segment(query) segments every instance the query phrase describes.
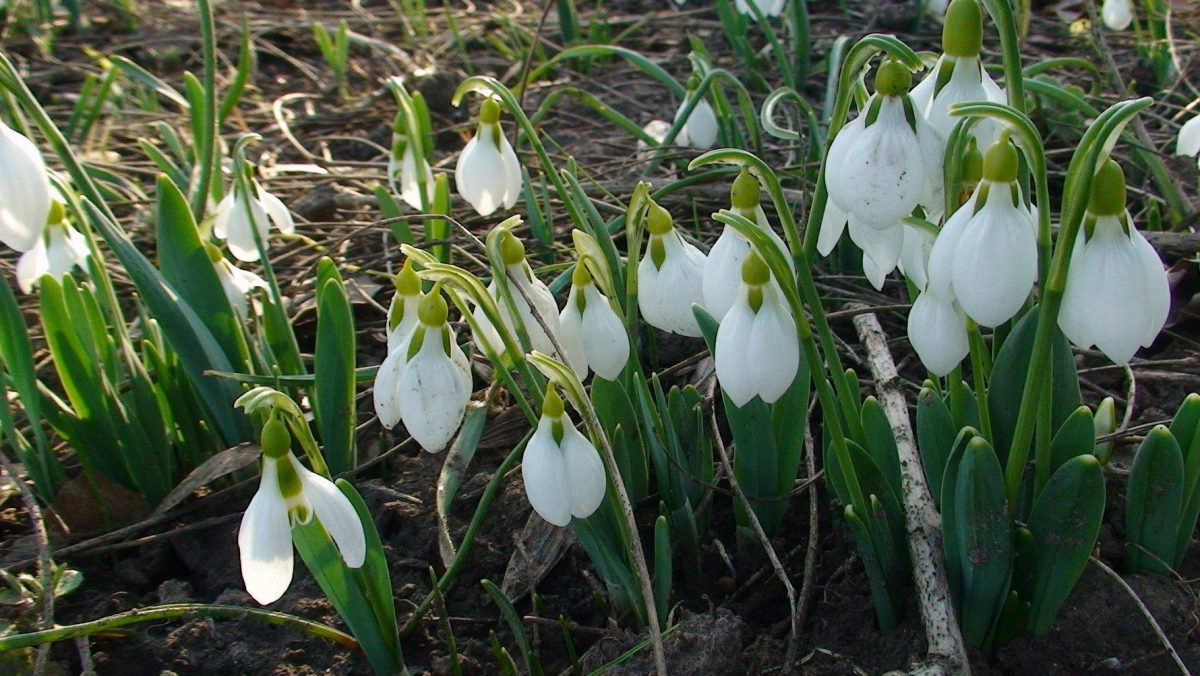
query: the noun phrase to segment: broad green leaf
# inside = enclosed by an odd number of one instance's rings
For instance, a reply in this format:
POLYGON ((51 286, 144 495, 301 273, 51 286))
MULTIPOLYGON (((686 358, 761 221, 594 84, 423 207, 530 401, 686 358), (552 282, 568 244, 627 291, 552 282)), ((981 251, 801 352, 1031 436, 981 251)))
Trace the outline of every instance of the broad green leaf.
POLYGON ((334 476, 348 471, 356 465, 354 429, 356 421, 355 396, 355 330, 351 307, 341 280, 334 275, 323 280, 319 276, 318 315, 316 345, 314 355, 315 397, 315 412, 323 448, 323 454, 334 476))
POLYGON ((1091 411, 1087 406, 1081 406, 1071 414, 1056 432, 1051 442, 1051 474, 1059 467, 1068 460, 1079 455, 1088 454, 1095 455, 1095 426, 1091 411))
POLYGON ((976 437, 968 445, 962 456, 955 483, 955 515, 953 521, 956 532, 954 542, 962 577, 960 604, 963 636, 974 646, 981 647, 987 643, 996 622, 1007 600, 1013 562, 1012 539, 1012 521, 1007 508, 1003 471, 993 450, 984 439, 976 437))
POLYGON ((1167 428, 1161 425, 1154 428, 1143 440, 1135 456, 1127 487, 1126 506, 1126 561, 1133 572, 1152 572, 1169 575, 1175 562, 1176 543, 1184 504, 1184 460, 1177 441, 1167 428))
POLYGON ((929 387, 923 387, 918 396, 916 411, 916 433, 919 451, 926 480, 935 503, 941 504, 942 481, 947 461, 953 447, 958 430, 954 424, 950 411, 941 397, 929 387))
POLYGON ((1178 443, 1184 457, 1183 508, 1174 554, 1171 561, 1176 568, 1181 564, 1192 539, 1200 512, 1200 434, 1195 433, 1200 426, 1200 394, 1188 394, 1176 413, 1169 429, 1178 443))

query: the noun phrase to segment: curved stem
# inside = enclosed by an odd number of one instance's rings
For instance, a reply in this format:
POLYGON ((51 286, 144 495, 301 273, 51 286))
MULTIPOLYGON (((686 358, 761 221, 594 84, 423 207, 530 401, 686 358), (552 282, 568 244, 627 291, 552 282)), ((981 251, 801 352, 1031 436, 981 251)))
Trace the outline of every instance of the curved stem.
POLYGON ((0 652, 46 643, 86 636, 137 623, 183 617, 189 615, 230 619, 249 619, 292 628, 332 641, 357 652, 360 648, 358 641, 351 636, 332 627, 313 621, 280 612, 234 606, 191 603, 179 603, 136 609, 87 622, 40 631, 7 636, 0 639, 0 652))

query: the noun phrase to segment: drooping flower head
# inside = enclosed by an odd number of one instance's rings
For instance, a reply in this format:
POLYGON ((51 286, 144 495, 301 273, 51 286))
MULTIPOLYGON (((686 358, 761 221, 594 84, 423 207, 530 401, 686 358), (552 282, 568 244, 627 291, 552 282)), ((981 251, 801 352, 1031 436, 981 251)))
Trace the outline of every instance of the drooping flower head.
POLYGON ((823 216, 818 242, 818 252, 828 256, 848 223, 851 238, 864 252, 864 268, 873 284, 881 287, 884 277, 897 266, 903 245, 902 220, 920 206, 927 216, 941 211, 943 189, 942 170, 943 139, 916 111, 908 92, 912 74, 900 61, 888 60, 880 66, 875 81, 876 91, 860 115, 841 129, 832 143, 826 160, 825 181, 829 197, 823 216))
POLYGON ((603 499, 607 485, 605 470, 594 445, 577 430, 565 412, 564 405, 554 386, 549 386, 543 401, 542 414, 537 427, 524 452, 522 463, 523 481, 528 500, 540 517, 553 525, 563 527, 569 525, 572 518, 587 518, 598 508, 603 499))
MULTIPOLYGON (((499 251, 507 277, 513 307, 511 307, 501 292, 499 280, 493 279, 488 287, 488 292, 495 301, 507 330, 515 336, 519 335, 513 316, 513 308, 529 340, 529 348, 565 360, 557 355, 550 335, 557 337, 560 333, 559 322, 559 310, 553 295, 545 284, 535 276, 525 257, 525 247, 506 224, 498 225, 499 251)), ((473 338, 484 354, 490 349, 500 356, 506 353, 505 345, 482 307, 477 307, 473 314, 480 328, 473 338)))
POLYGON ((457 191, 481 216, 488 216, 499 208, 509 209, 515 205, 522 188, 522 173, 518 158, 499 124, 500 106, 493 98, 486 98, 481 105, 477 132, 464 148, 457 162, 455 176, 457 191))
POLYGON ((1123 170, 1110 158, 1094 177, 1091 187, 1089 208, 1074 244, 1059 317, 1059 326, 1070 340, 1082 348, 1096 347, 1117 364, 1127 364, 1140 346, 1150 346, 1162 328, 1169 314, 1170 296, 1167 275, 1157 254, 1135 226, 1126 208, 1126 189, 1123 170))
MULTIPOLYGON (((742 265, 751 250, 749 242, 732 226, 724 225, 721 234, 707 256, 704 272, 703 295, 705 309, 719 322, 736 300, 742 280, 742 265)), ((755 223, 774 241, 781 251, 788 252, 787 248, 772 228, 760 204, 761 186, 757 178, 744 168, 735 179, 731 189, 731 210, 755 223)))
POLYGON ((245 512, 238 533, 241 567, 247 591, 258 603, 265 605, 279 599, 288 588, 293 575, 292 527, 305 524, 316 518, 332 538, 348 568, 359 568, 365 563, 366 544, 363 526, 349 499, 328 479, 305 468, 291 452, 291 438, 285 424, 272 416, 262 431, 261 444, 263 459, 260 486, 245 512))
POLYGON ((219 248, 210 243, 206 242, 205 247, 227 299, 231 307, 240 319, 248 318, 250 306, 250 294, 255 289, 268 290, 269 286, 265 279, 251 271, 238 268, 222 254, 219 248))
POLYGON ((231 189, 216 207, 213 224, 213 236, 227 241, 230 252, 239 260, 253 263, 261 258, 256 240, 266 248, 270 223, 274 224, 282 233, 291 235, 295 232, 295 223, 288 209, 279 198, 264 189, 252 178, 247 178, 245 182, 253 194, 246 196, 242 181, 235 180, 231 189))
MULTIPOLYGON (((714 110, 707 100, 702 98, 697 103, 681 129, 676 136, 675 143, 682 147, 690 147, 698 149, 706 149, 711 147, 715 144, 718 133, 718 124, 714 110)), ((694 75, 689 78, 687 85, 687 96, 675 113, 675 121, 678 121, 687 105, 687 101, 693 98, 699 85, 699 79, 694 75)))
POLYGON ((577 262, 572 278, 572 286, 566 303, 559 317, 559 339, 573 369, 582 380, 590 368, 597 376, 609 380, 615 380, 626 366, 630 352, 629 339, 624 326, 609 300, 598 288, 587 268, 584 259, 577 262))
MULTIPOLYGON (((980 57, 983 31, 982 10, 977 0, 953 0, 947 8, 942 37, 943 53, 923 81, 912 90, 912 97, 918 111, 938 133, 945 143, 959 119, 950 114, 951 106, 962 103, 985 101, 1004 103, 1006 96, 983 67, 980 57)), ((991 120, 982 120, 973 127, 972 131, 980 147, 987 148, 995 142, 1000 132, 1000 124, 991 120)))
POLYGON ((36 146, 27 138, 0 122, 0 242, 19 252, 26 252, 33 248, 40 240, 52 207, 51 190, 46 165, 36 146))
POLYGON ((77 267, 85 270, 90 252, 86 239, 66 219, 64 204, 57 199, 52 199, 45 226, 33 248, 22 254, 17 263, 16 274, 19 287, 23 293, 31 293, 45 274, 60 279, 77 267))
POLYGON ((395 292, 387 312, 387 350, 389 354, 394 351, 418 323, 418 306, 421 296, 421 280, 412 267, 411 259, 407 259, 402 268, 395 276, 393 280, 395 292))
POLYGON ((723 391, 735 406, 742 407, 757 395, 766 403, 774 403, 788 390, 796 376, 800 358, 798 337, 794 321, 784 302, 768 267, 756 252, 750 252, 742 264, 742 279, 737 299, 720 324, 715 344, 716 375, 723 391))
POLYGON ((1134 17, 1132 4, 1129 0, 1105 0, 1101 12, 1103 21, 1108 28, 1115 31, 1125 31, 1131 24, 1134 17))
POLYGON ((431 292, 421 297, 418 307, 418 322, 389 354, 376 375, 374 394, 375 410, 382 424, 390 429, 402 420, 407 431, 427 452, 439 452, 448 445, 461 424, 472 392, 472 381, 466 356, 457 344, 455 335, 448 323, 448 307, 436 285, 431 292))
POLYGON ((647 323, 661 330, 698 338, 702 333, 692 311, 692 304, 702 304, 705 257, 695 246, 685 241, 674 227, 672 217, 666 209, 651 200, 647 217, 648 245, 638 268, 638 302, 641 315, 647 323))
POLYGON ((1195 157, 1200 156, 1200 115, 1196 115, 1182 125, 1178 133, 1175 154, 1184 156, 1195 157))
POLYGON ((408 138, 404 114, 402 110, 397 115, 393 127, 392 143, 390 152, 387 172, 391 190, 398 195, 411 207, 418 210, 427 209, 432 200, 434 181, 432 171, 425 152, 418 158, 415 144, 421 141, 408 138))

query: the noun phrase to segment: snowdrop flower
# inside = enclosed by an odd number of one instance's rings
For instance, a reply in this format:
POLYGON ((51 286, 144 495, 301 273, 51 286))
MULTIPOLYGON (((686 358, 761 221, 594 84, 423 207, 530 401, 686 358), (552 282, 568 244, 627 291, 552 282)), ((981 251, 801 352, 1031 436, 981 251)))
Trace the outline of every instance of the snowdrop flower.
POLYGON ((402 120, 398 119, 397 124, 398 129, 393 132, 392 150, 389 154, 388 175, 391 190, 399 195, 412 209, 421 210, 427 208, 427 204, 434 185, 434 180, 431 168, 426 158, 422 156, 419 163, 415 152, 415 144, 409 141, 403 132, 402 120))
POLYGON ((735 0, 735 6, 738 11, 743 14, 750 17, 756 21, 760 20, 754 10, 763 18, 771 18, 778 17, 782 12, 786 4, 786 0, 735 0))
POLYGON ((912 225, 905 223, 903 227, 903 240, 898 268, 903 275, 918 289, 924 289, 928 283, 928 262, 937 233, 925 228, 912 225))
POLYGON ((877 90, 860 115, 841 129, 830 146, 825 169, 825 180, 829 196, 819 234, 818 249, 822 255, 829 255, 849 221, 851 235, 879 274, 874 281, 882 282, 882 276, 894 269, 899 259, 903 238, 900 222, 918 207, 923 207, 927 213, 939 211, 942 200, 942 139, 914 110, 908 91, 912 75, 903 64, 890 59, 880 66, 875 82, 877 90))
POLYGON ((1129 27, 1133 20, 1133 10, 1130 0, 1105 0, 1102 9, 1102 17, 1103 21, 1108 28, 1115 31, 1124 31, 1129 27))
POLYGON ((248 593, 260 604, 265 605, 279 599, 290 585, 293 569, 291 530, 293 526, 307 524, 315 517, 330 535, 337 546, 346 565, 351 568, 361 567, 365 560, 366 546, 363 526, 349 499, 328 479, 305 468, 290 451, 291 439, 284 423, 272 417, 264 427, 261 440, 263 459, 260 487, 244 513, 238 535, 242 574, 248 593))
MULTIPOLYGON (((733 227, 724 224, 721 234, 706 258, 703 280, 703 297, 705 309, 719 322, 737 299, 742 280, 742 265, 751 250, 749 242, 733 227)), ((757 178, 743 168, 733 183, 731 191, 731 202, 732 210, 758 225, 776 244, 786 256, 788 249, 771 227, 765 213, 760 205, 761 186, 757 178)), ((778 282, 772 279, 772 284, 777 286, 778 282)), ((790 264, 792 259, 787 255, 790 264)))
POLYGON ((292 234, 296 231, 294 221, 289 211, 280 199, 264 189, 254 179, 247 179, 256 196, 250 197, 244 196, 241 181, 235 181, 232 188, 217 206, 213 223, 213 233, 216 238, 228 240, 229 251, 239 260, 245 262, 254 262, 260 259, 255 233, 257 229, 257 238, 266 248, 269 225, 274 224, 283 234, 292 234))
POLYGON ((587 518, 597 509, 603 499, 607 487, 605 470, 594 445, 578 431, 566 415, 563 403, 555 388, 551 386, 547 389, 538 426, 526 447, 522 462, 523 481, 528 500, 533 508, 542 519, 556 526, 568 526, 572 517, 587 518))
POLYGON ((394 281, 396 292, 393 297, 387 313, 387 353, 390 354, 398 348, 403 340, 418 325, 418 306, 421 296, 421 280, 412 267, 410 258, 395 276, 394 281))
POLYGON ((46 166, 40 152, 29 139, 0 122, 0 242, 19 252, 26 252, 32 249, 40 242, 52 207, 51 190, 46 166))
POLYGON ((18 285, 23 293, 31 293, 45 274, 60 279, 68 275, 75 266, 86 269, 87 259, 90 253, 86 239, 65 220, 65 211, 61 202, 52 199, 48 221, 33 248, 22 254, 17 263, 16 274, 18 285))
POLYGON ((253 272, 236 267, 229 260, 225 258, 217 247, 209 243, 204 244, 227 299, 233 309, 239 318, 244 319, 249 315, 249 302, 248 298, 253 289, 269 289, 268 283, 260 276, 253 272))
MULTIPOLYGON (((553 295, 545 284, 537 279, 525 258, 525 247, 506 227, 501 235, 500 250, 504 265, 510 274, 508 280, 512 299, 521 322, 529 338, 531 349, 562 359, 554 349, 552 339, 535 316, 535 311, 556 338, 560 335, 559 322, 559 311, 553 295), (526 299, 526 295, 532 302, 532 310, 526 299)), ((505 353, 505 345, 481 307, 477 307, 473 314, 481 329, 474 337, 476 345, 485 353, 490 349, 501 356, 505 353)), ((505 324, 510 333, 517 335, 513 318, 507 303, 501 296, 497 280, 493 279, 487 290, 495 301, 505 324)))
POLYGON ((1001 139, 987 151, 983 161, 983 178, 968 203, 959 208, 946 223, 934 244, 929 259, 929 277, 949 272, 954 298, 970 318, 984 326, 997 326, 1011 319, 1020 309, 1037 279, 1037 255, 1036 226, 1033 215, 1022 199, 1017 182, 1017 150, 1004 133, 1001 139))
MULTIPOLYGON (((954 104, 983 101, 1006 103, 1005 93, 994 81, 983 67, 980 58, 982 39, 982 11, 977 0, 955 0, 949 4, 943 30, 942 44, 944 52, 922 82, 913 89, 912 98, 918 112, 940 136, 945 144, 959 119, 949 113, 954 104)), ((973 128, 973 134, 980 147, 987 148, 995 142, 1001 130, 999 123, 988 118, 977 123, 973 128)))
POLYGON ((778 400, 792 384, 799 366, 799 343, 794 321, 783 301, 777 286, 773 284, 769 268, 757 253, 751 252, 742 264, 742 279, 737 300, 721 322, 715 344, 716 375, 723 391, 735 406, 742 407, 757 395, 768 405, 778 400))
POLYGON ((1150 346, 1168 318, 1170 302, 1168 279, 1158 255, 1135 226, 1125 208, 1126 194, 1124 176, 1120 166, 1109 159, 1093 179, 1089 208, 1074 244, 1059 317, 1059 326, 1070 340, 1082 348, 1095 346, 1115 363, 1126 365, 1140 346, 1150 346))
POLYGON ((672 218, 666 209, 651 201, 647 221, 647 228, 650 236, 646 252, 638 266, 638 303, 641 314, 647 323, 661 330, 697 338, 702 334, 692 311, 692 304, 703 304, 703 283, 705 256, 693 245, 685 241, 674 228, 672 218))
POLYGON ((418 309, 419 322, 386 358, 377 373, 374 390, 374 406, 381 423, 389 430, 402 420, 406 430, 427 452, 438 452, 447 446, 461 424, 472 393, 472 381, 468 361, 447 321, 448 308, 437 286, 421 298, 418 309))
POLYGON ((522 189, 522 171, 517 157, 499 124, 500 106, 494 99, 488 98, 483 101, 480 111, 480 120, 476 134, 466 145, 458 158, 455 175, 457 191, 481 216, 488 216, 499 208, 510 209, 515 204, 522 189))
MULTIPOLYGON (((682 147, 690 147, 698 149, 706 149, 712 147, 716 142, 718 131, 718 123, 713 109, 706 99, 701 98, 676 136, 675 143, 682 147)), ((676 112, 675 121, 679 120, 685 109, 688 101, 694 97, 698 82, 697 77, 693 76, 688 80, 687 95, 676 112)))
POLYGON ((969 353, 969 342, 966 327, 966 318, 955 299, 953 289, 953 257, 964 226, 974 216, 977 194, 972 194, 963 205, 950 216, 935 239, 926 262, 923 284, 914 283, 921 291, 910 311, 908 319, 908 338, 926 368, 936 376, 944 376, 956 367, 969 353))
POLYGON ((614 310, 610 301, 597 287, 587 269, 583 259, 577 262, 572 278, 572 286, 566 303, 559 317, 560 332, 558 337, 577 376, 583 379, 590 368, 599 377, 609 380, 615 380, 623 370, 628 360, 630 350, 629 339, 622 321, 614 310))
POLYGON ((1197 115, 1182 125, 1178 133, 1176 151, 1176 155, 1195 157, 1200 155, 1200 115, 1197 115))

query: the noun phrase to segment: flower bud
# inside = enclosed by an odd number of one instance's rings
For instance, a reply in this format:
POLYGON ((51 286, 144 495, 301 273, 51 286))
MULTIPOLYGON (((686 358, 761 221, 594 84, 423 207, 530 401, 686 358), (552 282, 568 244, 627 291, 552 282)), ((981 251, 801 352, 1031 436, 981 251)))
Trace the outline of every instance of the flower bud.
MULTIPOLYGON (((1117 423, 1114 398, 1110 396, 1105 398, 1097 407, 1094 418, 1095 437, 1099 438, 1111 434, 1116 431, 1117 423)), ((1101 464, 1107 464, 1112 454, 1115 445, 1113 440, 1096 443, 1095 454, 1101 464)))
POLYGON ((1011 183, 1017 180, 1019 164, 1018 154, 1014 145, 1008 140, 1006 136, 1002 135, 1001 139, 989 148, 983 159, 982 175, 985 180, 995 183, 1011 183))
POLYGON ((525 259, 525 248, 522 242, 509 230, 505 230, 501 235, 500 250, 503 263, 507 266, 520 264, 525 259))
POLYGON ((446 323, 448 315, 448 307, 441 295, 439 286, 435 286, 433 290, 421 298, 418 307, 418 317, 423 324, 430 327, 440 327, 446 323))

